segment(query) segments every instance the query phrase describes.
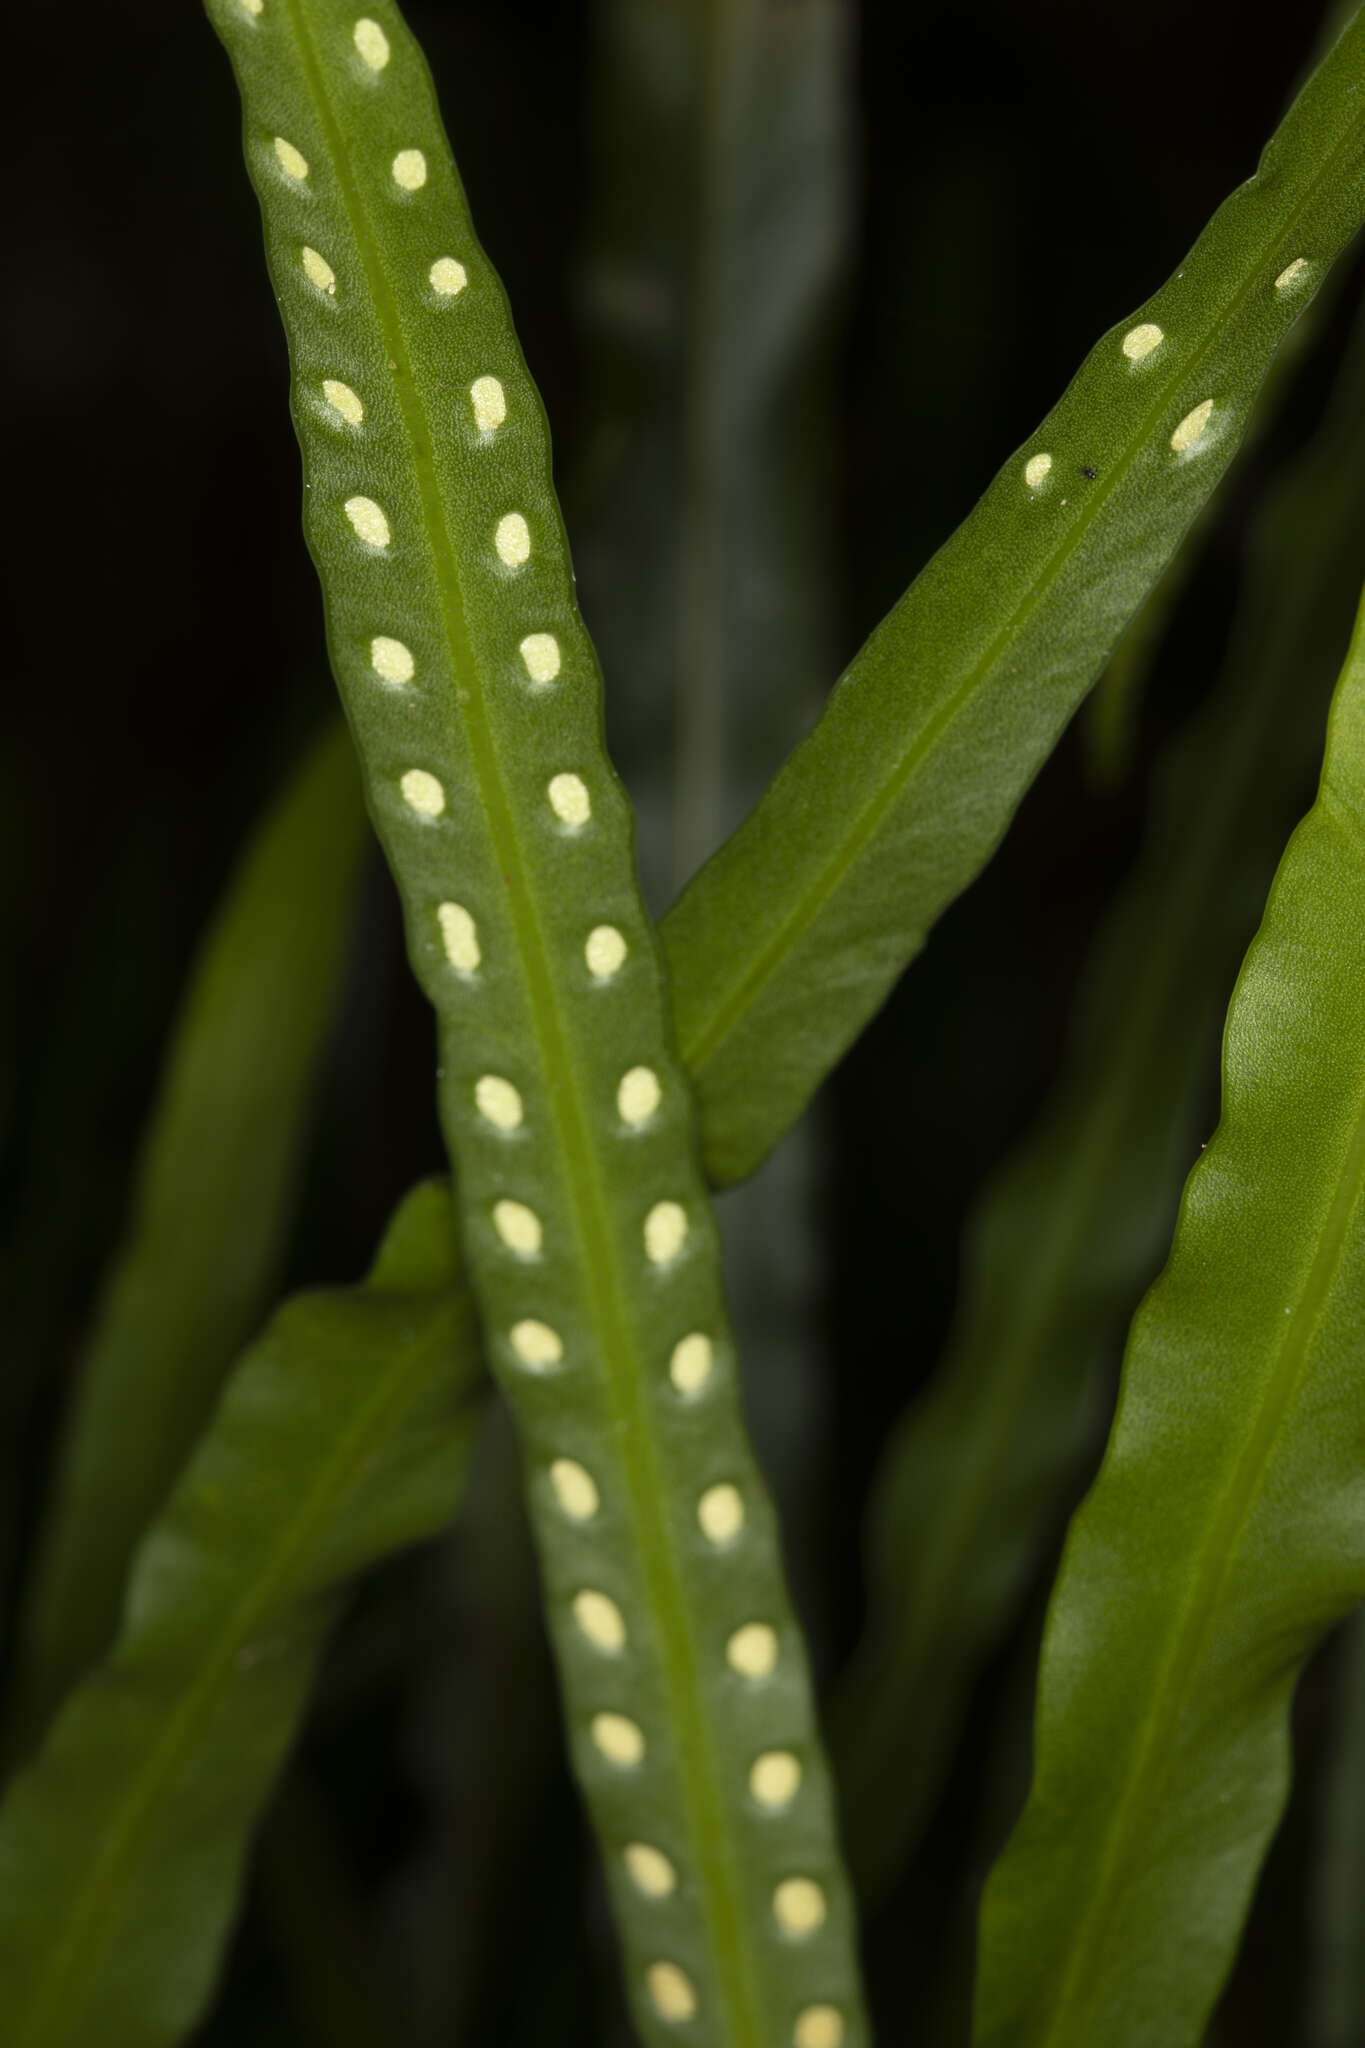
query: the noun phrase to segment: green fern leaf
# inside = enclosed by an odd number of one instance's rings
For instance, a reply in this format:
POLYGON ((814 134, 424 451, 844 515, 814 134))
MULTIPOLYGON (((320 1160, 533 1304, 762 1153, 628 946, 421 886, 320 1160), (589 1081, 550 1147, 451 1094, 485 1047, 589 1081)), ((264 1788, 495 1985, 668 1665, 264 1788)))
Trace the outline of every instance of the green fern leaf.
MULTIPOLYGON (((814 732, 790 758, 756 811, 690 886, 666 924, 679 1042, 702 1098, 708 1170, 719 1184, 744 1176, 762 1158, 879 1005, 939 914, 990 858, 1023 794, 1118 639, 1235 453, 1268 362, 1365 215, 1365 21, 1359 15, 1308 81, 1265 150, 1258 173, 1225 202, 1167 285, 1099 341, 1065 395, 851 663, 814 732)), ((1047 279, 1019 321, 1046 316, 1047 279)))
POLYGON ((110 1660, 74 1690, 34 1763, 17 1777, 0 1812, 0 1963, 6 2048, 170 2048, 195 2020, 209 1991, 237 1898, 248 1840, 296 1727, 341 1586, 362 1565, 442 1528, 459 1502, 477 1407, 457 1361, 475 1353, 471 1306, 457 1278, 449 1191, 432 1183, 412 1192, 392 1222, 366 1286, 298 1297, 284 1306, 232 1374, 217 1414, 135 1560, 122 1632, 110 1660))
POLYGON ((871 1525, 868 1590, 875 1623, 831 1704, 831 1737, 850 1857, 861 1892, 877 1893, 900 1869, 940 1792, 970 1687, 1001 1640, 1083 1481, 1083 1455, 1095 1439, 1103 1370, 1169 1242, 1180 1185, 1193 1146, 1192 1111, 1236 973, 1289 831, 1320 760, 1323 721, 1356 601, 1365 510, 1365 319, 1360 320, 1319 433, 1278 479, 1249 537, 1241 606, 1223 674, 1213 695, 1172 743, 1154 780, 1149 844, 1098 936, 1056 1097, 983 1194, 967 1234, 962 1311, 939 1375, 895 1431, 882 1462, 871 1525))
POLYGON ((838 1859, 800 1634, 782 1584, 773 1519, 739 1422, 712 1220, 695 1162, 690 1093, 669 1045, 658 949, 634 882, 629 811, 602 749, 596 661, 576 609, 543 418, 496 279, 476 242, 421 56, 391 5, 359 17, 333 0, 211 0, 244 93, 246 146, 293 361, 295 418, 305 456, 308 537, 324 586, 333 666, 360 751, 369 804, 403 898, 412 962, 438 1014, 442 1119, 458 1172, 463 1236, 491 1356, 521 1428, 575 1764, 596 1821, 626 1946, 629 1992, 641 2031, 661 2041, 692 2027, 727 2043, 857 2041, 862 2032, 847 1888, 838 1859))
POLYGON ((128 1561, 214 1406, 223 1378, 268 1301, 303 1156, 317 1066, 332 1015, 351 925, 359 858, 367 836, 353 759, 341 733, 331 732, 305 761, 256 834, 199 953, 140 1160, 131 1228, 108 1279, 85 1356, 25 1614, 10 1738, 21 1749, 73 1681, 102 1654, 116 1631, 128 1561))
POLYGON ((1360 1509, 1365 1402, 1358 1362, 1365 1353, 1365 602, 1333 705, 1319 798, 1288 847, 1227 1016, 1222 1124, 1187 1184, 1170 1262, 1133 1323, 1116 1426, 1100 1477, 1073 1524, 1049 1615, 1040 1687, 1034 1787, 1024 1817, 991 1880, 984 1909, 977 2039, 983 2048, 1076 2048, 1102 2040, 1119 2048, 1181 2048, 1198 2040, 1232 1956, 1261 1858, 1286 1796, 1290 1695, 1306 1657, 1328 1628, 1365 1596, 1365 1522, 1360 1509))

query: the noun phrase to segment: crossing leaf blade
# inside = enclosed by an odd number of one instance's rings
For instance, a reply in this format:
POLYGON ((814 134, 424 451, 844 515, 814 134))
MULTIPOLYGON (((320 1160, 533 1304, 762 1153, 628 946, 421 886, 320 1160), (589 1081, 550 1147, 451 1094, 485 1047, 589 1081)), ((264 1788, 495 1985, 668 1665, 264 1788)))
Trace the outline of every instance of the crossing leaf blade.
MULTIPOLYGON (((666 924, 680 1046, 702 1097, 708 1171, 721 1184, 752 1171, 877 1008, 940 914, 990 858, 1025 790, 1236 452, 1267 365, 1365 214, 1365 23, 1358 15, 1305 83, 1249 179, 1225 201, 1166 285, 1099 340, 1062 398, 848 666, 815 730, 789 758, 755 811, 686 889, 666 924)), ((1045 313, 1046 283, 1020 321, 1045 313)))

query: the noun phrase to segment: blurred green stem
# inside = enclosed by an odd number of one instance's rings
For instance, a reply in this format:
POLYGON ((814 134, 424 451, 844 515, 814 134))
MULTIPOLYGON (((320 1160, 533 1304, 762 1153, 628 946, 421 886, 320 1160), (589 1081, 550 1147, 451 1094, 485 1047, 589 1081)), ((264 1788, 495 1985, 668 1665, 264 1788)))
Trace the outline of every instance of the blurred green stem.
POLYGON ((700 93, 694 130, 696 203, 692 211, 685 306, 686 362, 678 563, 676 746, 673 841, 675 886, 680 889, 719 842, 723 826, 722 792, 725 773, 725 691, 728 650, 727 588, 731 535, 728 466, 735 459, 729 351, 734 327, 731 278, 739 134, 751 90, 753 0, 694 0, 698 18, 700 93))

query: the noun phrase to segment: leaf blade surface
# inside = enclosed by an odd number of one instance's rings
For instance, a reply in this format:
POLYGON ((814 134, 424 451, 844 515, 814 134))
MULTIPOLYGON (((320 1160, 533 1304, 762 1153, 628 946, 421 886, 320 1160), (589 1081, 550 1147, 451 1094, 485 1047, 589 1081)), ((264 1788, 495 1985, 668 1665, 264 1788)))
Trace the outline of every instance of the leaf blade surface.
POLYGON ((576 1769, 604 1847, 637 2025, 659 2040, 690 2016, 736 2047, 791 2033, 807 2006, 833 2007, 850 2045, 862 2030, 852 1925, 800 1633, 782 1579, 773 1515, 742 1430, 712 1220, 696 1161, 690 1097, 674 1056, 656 942, 634 879, 629 808, 603 751, 597 661, 578 613, 542 411, 495 275, 476 239, 422 56, 389 0, 359 21, 337 0, 273 0, 254 16, 233 0, 209 0, 243 90, 246 149, 291 352, 295 422, 305 458, 306 531, 324 589, 332 663, 361 758, 371 813, 403 899, 412 967, 438 1013, 443 1127, 456 1168, 464 1246, 494 1368, 518 1418, 576 1769), (766 1804, 748 1794, 752 1766, 771 1744, 797 1760, 792 1796, 766 1804), (701 1502, 719 1485, 725 1503, 722 1535, 710 1535, 701 1502))
POLYGON ((722 1184, 753 1169, 886 995, 942 910, 990 857, 1034 774, 1235 452, 1263 374, 1285 334, 1365 214, 1365 22, 1358 16, 1307 82, 1267 147, 1256 175, 1228 198, 1166 286, 1100 340, 1060 402, 874 633, 839 682, 815 731, 789 759, 755 812, 690 885, 666 922, 679 1040, 704 1102, 708 1170, 722 1184))
POLYGON ((851 1859, 861 1887, 874 1893, 892 1879, 917 1839, 941 1786, 969 1687, 1008 1626, 1031 1575, 1074 1501, 1096 1425, 1100 1375, 1167 1246, 1196 1131, 1192 1116, 1232 986, 1281 852, 1321 758, 1323 721, 1356 601, 1365 496, 1365 321, 1359 317, 1331 402, 1313 440, 1272 486, 1249 534, 1240 607, 1222 674, 1210 698, 1171 742, 1154 779, 1147 843, 1093 944, 1059 1086, 1038 1122, 992 1177, 969 1222, 960 1314, 935 1381, 900 1421, 882 1462, 869 1527, 868 1572, 873 1622, 831 1705, 831 1730, 851 1859))
POLYGON ((458 1505, 476 1412, 469 1360, 475 1355, 472 1311, 458 1277, 449 1191, 428 1183, 404 1199, 365 1286, 297 1297, 284 1306, 234 1370, 217 1413, 135 1561, 123 1629, 110 1658, 73 1691, 32 1764, 15 1778, 0 1812, 0 1980, 5 1985, 6 2039, 16 2048, 72 2048, 96 2038, 114 2048, 169 2048, 195 2020, 207 1995, 236 1900, 250 1835, 296 1727, 341 1584, 363 1565, 441 1528, 458 1505))
POLYGON ((357 870, 367 831, 354 763, 343 734, 331 729, 306 758, 255 833, 200 948, 142 1147, 130 1229, 108 1278, 82 1365, 24 1621, 13 1730, 20 1741, 36 1732, 70 1683, 104 1651, 117 1627, 123 1584, 132 1552, 209 1415, 225 1374, 267 1301, 302 1162, 317 1068, 334 1007, 351 926, 357 870))
POLYGON ((1133 1323, 1116 1426, 1099 1479, 1073 1524, 1050 1612, 1040 1688, 1034 1787, 1023 1820, 991 1878, 984 1910, 976 2040, 985 2048, 1106 2041, 1173 2048, 1198 2038, 1230 1962, 1261 1856, 1282 1807, 1288 1778, 1288 1711, 1295 1679, 1315 1641, 1365 1594, 1365 1409, 1358 1363, 1365 1348, 1365 606, 1334 702, 1318 800, 1290 842, 1232 1001, 1225 1040, 1223 1120, 1187 1185, 1170 1262, 1133 1323))

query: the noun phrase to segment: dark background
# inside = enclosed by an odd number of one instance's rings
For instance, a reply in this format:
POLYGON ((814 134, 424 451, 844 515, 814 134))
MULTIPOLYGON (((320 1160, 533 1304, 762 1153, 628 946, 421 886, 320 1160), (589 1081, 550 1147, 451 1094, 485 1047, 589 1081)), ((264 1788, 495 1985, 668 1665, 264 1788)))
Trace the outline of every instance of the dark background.
MULTIPOLYGON (((3 1403, 30 1476, 39 1468, 102 1264, 116 1244, 136 1141, 191 950, 250 820, 331 708, 314 578, 299 535, 299 467, 287 416, 285 346, 265 279, 255 203, 240 165, 237 100, 223 53, 195 7, 148 0, 135 8, 23 9, 7 25, 8 73, 21 102, 5 140, 9 583, 6 744, 0 764, 0 918, 9 962, 0 1008, 7 1295, 14 1339, 3 1403)), ((839 311, 834 469, 838 659, 844 660, 1056 397, 1093 339, 1169 274, 1219 199, 1252 170, 1319 25, 1313 5, 1272 10, 1253 28, 1242 0, 1157 0, 1106 10, 1075 0, 982 0, 975 6, 873 3, 857 18, 857 247, 839 311)), ((819 1276, 829 1432, 816 1521, 797 1573, 826 1669, 850 1648, 859 1624, 858 1524, 869 1474, 887 1425, 938 1353, 951 1311, 963 1209, 984 1174, 1038 1108, 1058 1059, 1068 999, 1098 911, 1135 850, 1152 754, 1210 680, 1235 592, 1239 536, 1265 473, 1310 429, 1346 325, 1339 313, 1268 439, 1243 466, 1149 697, 1134 772, 1116 793, 1092 788, 1074 732, 1028 798, 998 862, 944 921, 925 956, 825 1093, 816 1209, 830 1250, 819 1276)), ((593 398, 575 282, 589 200, 587 6, 411 1, 481 234, 505 281, 552 422, 574 538, 574 481, 591 443, 593 398)), ((403 1188, 439 1163, 430 1020, 404 966, 392 890, 372 872, 349 1000, 332 1049, 289 1283, 354 1278, 403 1188)), ((445 1581, 430 1558, 396 1567, 368 1592, 341 1648, 294 1823, 321 1797, 349 1858, 359 1915, 402 1921, 425 1802, 397 1736, 445 1581), (386 1651, 379 1610, 412 1622, 401 1653, 386 1651)), ((602 1907, 589 1887, 585 1939, 580 1825, 545 1726, 532 1725, 538 1872, 517 1915, 489 1931, 501 1957, 478 1996, 483 2039, 531 2039, 537 2010, 553 2010, 558 2042, 600 2040, 614 2022, 602 1907)), ((289 2012, 268 1897, 248 1912, 215 2040, 327 2039, 324 2021, 289 2012)), ((873 1970, 894 2022, 908 1943, 934 1942, 934 1884, 912 1879, 872 1935, 873 1970)), ((1289 2041, 1278 1968, 1258 1941, 1229 2011, 1229 2043, 1289 2041)), ((973 1778, 975 1724, 930 1856, 950 1856, 973 1778)), ((476 1662, 497 1619, 456 1603, 438 1629, 476 1662)))

